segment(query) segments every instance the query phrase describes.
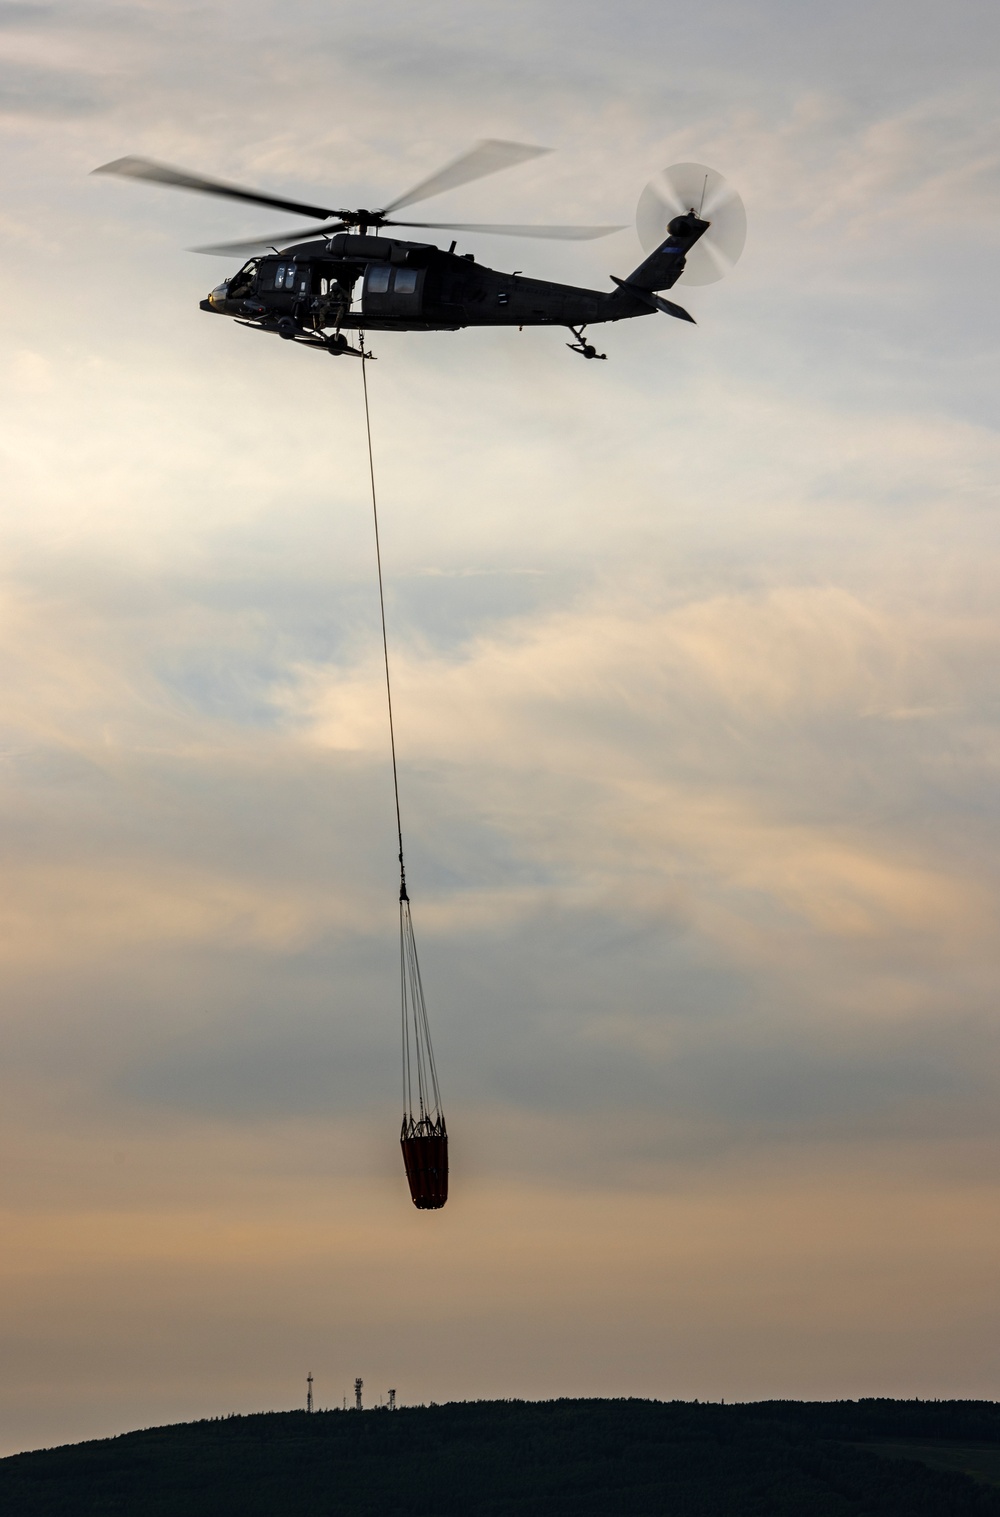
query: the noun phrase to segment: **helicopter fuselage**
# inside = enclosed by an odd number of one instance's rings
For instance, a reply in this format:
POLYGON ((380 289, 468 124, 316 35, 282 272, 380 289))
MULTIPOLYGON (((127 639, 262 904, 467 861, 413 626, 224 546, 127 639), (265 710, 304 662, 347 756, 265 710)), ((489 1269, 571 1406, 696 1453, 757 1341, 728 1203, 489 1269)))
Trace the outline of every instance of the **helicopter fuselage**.
POLYGON ((202 309, 236 318, 241 323, 336 351, 324 333, 343 330, 414 331, 455 330, 472 326, 559 326, 571 328, 651 314, 657 309, 649 290, 667 288, 681 272, 690 235, 670 238, 658 252, 677 266, 659 270, 656 280, 634 283, 641 270, 608 293, 493 270, 477 262, 472 254, 461 255, 430 245, 385 237, 342 232, 322 240, 307 241, 252 259, 201 303, 202 309))

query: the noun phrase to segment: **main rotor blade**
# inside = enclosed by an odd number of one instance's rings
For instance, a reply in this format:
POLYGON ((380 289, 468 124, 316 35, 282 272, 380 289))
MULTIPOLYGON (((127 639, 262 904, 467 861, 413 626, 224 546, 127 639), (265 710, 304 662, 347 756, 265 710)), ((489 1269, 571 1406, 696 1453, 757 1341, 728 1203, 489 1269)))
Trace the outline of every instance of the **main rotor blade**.
POLYGON ((324 220, 334 216, 342 216, 351 214, 336 208, 322 208, 287 199, 271 196, 223 182, 196 175, 140 157, 128 156, 95 168, 93 174, 110 174, 149 181, 220 197, 248 202, 324 220))
POLYGON ((606 236, 624 228, 620 226, 527 225, 512 224, 442 223, 408 222, 386 222, 384 225, 469 232, 560 240, 590 240, 606 236))
POLYGON ((383 215, 459 186, 552 151, 547 148, 491 139, 484 139, 436 173, 404 193, 382 208, 383 215))
POLYGON ((311 241, 331 236, 335 233, 349 230, 348 223, 336 222, 319 228, 307 227, 283 233, 273 233, 226 243, 194 247, 187 250, 197 253, 222 256, 234 256, 291 243, 311 241))

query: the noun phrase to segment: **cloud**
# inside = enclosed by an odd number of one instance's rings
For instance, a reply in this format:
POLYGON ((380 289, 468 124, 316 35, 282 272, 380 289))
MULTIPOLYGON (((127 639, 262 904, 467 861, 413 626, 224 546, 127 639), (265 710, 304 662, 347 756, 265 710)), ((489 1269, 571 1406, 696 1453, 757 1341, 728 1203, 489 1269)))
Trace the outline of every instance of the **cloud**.
MULTIPOLYGON (((975 0, 952 12, 711 4, 681 15, 647 5, 299 9, 257 1, 183 11, 159 5, 0 12, 9 95, 3 194, 9 299, 0 383, 5 490, 0 512, 0 917, 5 1353, 17 1391, 6 1420, 12 1444, 296 1399, 310 1364, 330 1401, 360 1372, 412 1399, 479 1394, 992 1394, 984 1328, 996 1272, 989 1228, 996 1163, 997 442, 992 311, 995 87, 982 68, 997 19, 975 0), (87 177, 90 167, 131 150, 295 193, 324 187, 364 204, 489 134, 548 143, 557 154, 439 202, 471 218, 628 219, 645 179, 671 159, 715 162, 745 194, 752 228, 745 258, 725 284, 689 293, 697 328, 650 319, 606 331, 607 364, 580 364, 556 331, 380 335, 369 370, 409 880, 453 1145, 454 1200, 430 1225, 406 1203, 397 1144, 396 850, 359 370, 215 320, 197 308, 216 271, 181 248, 259 228, 230 205, 87 177)), ((484 261, 605 289, 640 257, 629 231, 580 248, 474 243, 484 261)))
POLYGON ((80 117, 99 111, 105 102, 99 81, 80 72, 42 68, 5 61, 0 63, 0 115, 31 117, 80 117))

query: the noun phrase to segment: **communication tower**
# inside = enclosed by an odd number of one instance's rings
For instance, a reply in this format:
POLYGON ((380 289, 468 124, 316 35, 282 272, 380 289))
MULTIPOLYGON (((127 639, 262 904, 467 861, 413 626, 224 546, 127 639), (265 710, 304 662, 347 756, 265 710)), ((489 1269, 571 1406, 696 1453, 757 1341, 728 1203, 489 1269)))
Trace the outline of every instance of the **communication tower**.
POLYGON ((307 1376, 307 1404, 306 1409, 309 1414, 313 1411, 313 1376, 311 1371, 307 1376))
POLYGON ((355 1379, 354 1385, 355 1387, 355 1410, 362 1411, 362 1401, 363 1379, 359 1377, 355 1379))
POLYGON ((396 1388, 390 1388, 388 1392, 388 1409, 393 1412, 396 1408, 396 1388))

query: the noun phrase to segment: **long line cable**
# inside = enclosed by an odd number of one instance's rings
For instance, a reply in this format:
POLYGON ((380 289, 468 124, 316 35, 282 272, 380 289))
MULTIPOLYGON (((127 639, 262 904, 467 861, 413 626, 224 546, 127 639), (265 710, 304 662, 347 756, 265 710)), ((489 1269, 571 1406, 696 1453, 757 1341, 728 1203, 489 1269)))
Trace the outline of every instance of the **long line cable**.
POLYGON ((364 334, 361 332, 359 345, 362 351, 362 372, 371 495, 373 517, 386 689, 398 844, 398 857, 400 868, 400 900, 407 900, 398 779, 386 623, 377 503, 366 367, 366 358, 364 352, 364 334))
POLYGON ((382 637, 400 868, 400 930, 403 1068, 404 1134, 432 1131, 443 1136, 444 1128, 437 1074, 406 884, 391 688, 377 502, 363 332, 358 334, 362 357, 362 372, 382 637), (415 1057, 411 1060, 408 1018, 412 1014, 415 1057), (413 1114, 413 1091, 415 1073, 419 1118, 415 1125, 413 1114))

